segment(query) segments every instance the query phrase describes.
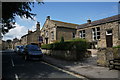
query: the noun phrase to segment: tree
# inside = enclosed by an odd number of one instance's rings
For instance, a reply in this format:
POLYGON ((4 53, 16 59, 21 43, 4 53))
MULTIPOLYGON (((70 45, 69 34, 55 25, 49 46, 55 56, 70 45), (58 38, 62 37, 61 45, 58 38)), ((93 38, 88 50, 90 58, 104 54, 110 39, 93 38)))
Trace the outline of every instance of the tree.
MULTIPOLYGON (((36 14, 35 14, 31 12, 32 10, 30 6, 32 5, 34 8, 34 2, 2 2, 2 34, 4 34, 8 32, 9 32, 9 30, 15 27, 14 25, 16 21, 15 20, 15 16, 20 16, 22 19, 24 17, 28 19, 28 18, 32 18, 30 19, 35 20, 33 19, 36 14)), ((42 2, 38 2, 38 4, 44 3, 42 2)))

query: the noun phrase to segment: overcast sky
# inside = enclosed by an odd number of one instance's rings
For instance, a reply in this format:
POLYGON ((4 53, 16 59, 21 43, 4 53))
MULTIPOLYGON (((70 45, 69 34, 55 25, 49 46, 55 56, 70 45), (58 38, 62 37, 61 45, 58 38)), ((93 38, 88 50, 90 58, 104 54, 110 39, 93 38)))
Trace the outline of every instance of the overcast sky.
POLYGON ((33 12, 37 14, 37 16, 36 16, 34 21, 30 19, 24 19, 26 18, 21 19, 21 18, 17 16, 16 19, 16 28, 10 30, 9 33, 8 33, 4 36, 3 40, 12 39, 16 37, 20 39, 20 37, 26 34, 27 34, 28 29, 34 31, 36 29, 36 25, 35 27, 37 21, 39 21, 41 24, 41 29, 45 21, 47 16, 50 16, 51 18, 51 19, 65 22, 78 24, 82 24, 87 22, 87 19, 91 19, 93 21, 108 17, 113 16, 118 14, 118 2, 45 2, 45 4, 39 5, 37 4, 36 3, 34 8, 32 7, 33 12))

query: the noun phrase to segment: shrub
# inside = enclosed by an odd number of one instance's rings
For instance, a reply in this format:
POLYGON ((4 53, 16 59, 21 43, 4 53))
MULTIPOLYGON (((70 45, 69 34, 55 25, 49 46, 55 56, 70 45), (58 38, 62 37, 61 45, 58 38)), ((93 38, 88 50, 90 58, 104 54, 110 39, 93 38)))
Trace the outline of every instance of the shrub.
POLYGON ((77 39, 70 40, 63 42, 62 39, 62 37, 60 42, 58 42, 50 44, 46 44, 41 46, 42 49, 46 49, 59 50, 74 50, 81 51, 85 51, 89 46, 88 42, 86 40, 77 38, 77 39))
POLYGON ((52 49, 52 46, 49 44, 44 44, 40 46, 42 47, 40 48, 44 49, 48 49, 48 50, 52 49))
POLYGON ((116 46, 112 47, 114 48, 120 48, 120 45, 116 46))

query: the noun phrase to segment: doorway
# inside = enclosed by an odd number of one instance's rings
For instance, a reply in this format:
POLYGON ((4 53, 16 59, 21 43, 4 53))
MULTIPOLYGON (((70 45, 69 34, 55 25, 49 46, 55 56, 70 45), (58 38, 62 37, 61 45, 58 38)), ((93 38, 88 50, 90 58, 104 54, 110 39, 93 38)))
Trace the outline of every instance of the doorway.
POLYGON ((106 46, 109 47, 113 47, 113 40, 112 29, 108 30, 106 32, 106 46))
POLYGON ((45 38, 45 41, 47 45, 48 43, 48 38, 45 38))

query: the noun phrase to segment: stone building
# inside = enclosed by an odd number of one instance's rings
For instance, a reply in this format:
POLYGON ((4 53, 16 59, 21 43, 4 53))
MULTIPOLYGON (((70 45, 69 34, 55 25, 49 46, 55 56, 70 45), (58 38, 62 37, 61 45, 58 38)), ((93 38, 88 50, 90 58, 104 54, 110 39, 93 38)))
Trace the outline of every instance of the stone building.
POLYGON ((14 38, 12 42, 12 49, 15 49, 15 46, 20 45, 20 40, 16 38, 14 38))
POLYGON ((25 35, 23 35, 20 40, 21 40, 21 45, 27 45, 27 34, 25 35))
POLYGON ((120 45, 120 30, 119 26, 120 27, 119 23, 118 23, 120 19, 120 15, 117 15, 110 17, 94 21, 88 20, 87 19, 87 23, 79 25, 77 28, 77 35, 76 37, 82 38, 88 40, 90 43, 91 41, 92 48, 98 48, 111 47, 115 46, 120 45))
POLYGON ((41 30, 41 35, 43 38, 44 45, 45 44, 51 43, 57 41, 58 41, 62 38, 60 37, 64 37, 65 40, 70 40, 74 38, 75 38, 76 30, 76 26, 79 26, 76 24, 68 23, 60 21, 52 20, 51 21, 50 16, 47 16, 47 18, 44 24, 42 29, 41 30))
POLYGON ((40 34, 40 26, 39 21, 36 25, 36 30, 34 31, 28 30, 28 34, 25 35, 21 37, 20 42, 21 40, 21 45, 34 44, 38 44, 39 45, 40 44, 39 40, 40 34))
POLYGON ((0 40, 0 50, 3 50, 8 49, 8 46, 6 41, 2 40, 0 40))

